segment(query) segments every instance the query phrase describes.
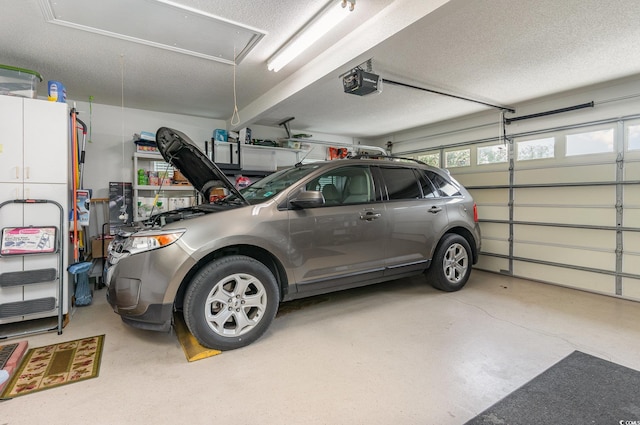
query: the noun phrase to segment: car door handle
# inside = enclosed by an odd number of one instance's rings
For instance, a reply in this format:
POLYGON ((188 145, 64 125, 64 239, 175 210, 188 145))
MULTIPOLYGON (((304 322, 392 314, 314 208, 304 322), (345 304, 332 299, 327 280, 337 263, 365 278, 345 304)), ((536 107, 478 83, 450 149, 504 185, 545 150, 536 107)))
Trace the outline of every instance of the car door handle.
POLYGON ((435 214, 441 211, 442 211, 442 207, 434 206, 433 206, 427 211, 434 214, 435 214))
POLYGON ((371 211, 367 211, 365 212, 361 212, 360 215, 360 220, 371 221, 381 217, 381 215, 382 214, 371 211))

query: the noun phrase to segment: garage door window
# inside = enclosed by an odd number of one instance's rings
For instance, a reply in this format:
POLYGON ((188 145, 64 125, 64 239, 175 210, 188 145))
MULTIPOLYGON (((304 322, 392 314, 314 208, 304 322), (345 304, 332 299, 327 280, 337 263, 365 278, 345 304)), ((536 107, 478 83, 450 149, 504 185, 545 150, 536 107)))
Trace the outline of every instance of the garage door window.
POLYGON ((521 161, 550 158, 554 158, 555 154, 554 150, 555 142, 555 138, 545 138, 536 140, 522 141, 517 143, 517 160, 521 161))
POLYGON ((434 167, 439 167, 440 165, 440 154, 438 151, 437 153, 421 154, 415 156, 415 160, 416 159, 434 167))
POLYGON ((445 153, 446 168, 461 167, 471 166, 470 156, 471 158, 471 153, 470 149, 465 149, 463 150, 449 151, 445 153))
POLYGON ((505 145, 494 145, 492 146, 477 147, 477 164, 480 165, 485 164, 489 164, 502 163, 507 162, 508 156, 508 151, 505 145))
POLYGON ((600 153, 614 152, 614 129, 603 130, 569 135, 566 136, 566 155, 571 156, 600 153))

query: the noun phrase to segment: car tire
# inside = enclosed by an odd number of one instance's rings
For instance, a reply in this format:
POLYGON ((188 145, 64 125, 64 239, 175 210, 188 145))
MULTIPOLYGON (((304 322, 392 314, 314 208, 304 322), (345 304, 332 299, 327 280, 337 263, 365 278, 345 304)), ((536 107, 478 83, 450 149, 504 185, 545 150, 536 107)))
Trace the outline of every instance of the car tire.
POLYGON ((448 292, 452 292, 457 291, 463 288, 467 281, 471 272, 472 264, 472 254, 470 246, 467 240, 463 237, 457 234, 446 234, 441 241, 435 251, 430 268, 426 271, 427 279, 432 286, 437 289, 448 292))
POLYGON ((235 349, 249 345, 265 333, 275 316, 279 303, 279 290, 275 277, 265 265, 254 259, 246 256, 234 255, 215 260, 203 267, 193 278, 186 292, 183 306, 185 323, 191 332, 201 345, 222 351, 235 349))

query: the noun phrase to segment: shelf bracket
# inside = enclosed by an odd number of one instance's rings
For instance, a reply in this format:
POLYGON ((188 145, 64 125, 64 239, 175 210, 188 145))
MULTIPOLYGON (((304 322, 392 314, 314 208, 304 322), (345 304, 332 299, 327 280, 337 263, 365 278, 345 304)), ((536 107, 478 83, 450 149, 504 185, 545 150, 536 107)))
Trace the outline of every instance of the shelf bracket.
POLYGON ((291 138, 291 134, 289 126, 289 122, 295 119, 295 117, 289 117, 277 124, 280 126, 284 127, 285 130, 287 134, 287 138, 289 139, 291 138))

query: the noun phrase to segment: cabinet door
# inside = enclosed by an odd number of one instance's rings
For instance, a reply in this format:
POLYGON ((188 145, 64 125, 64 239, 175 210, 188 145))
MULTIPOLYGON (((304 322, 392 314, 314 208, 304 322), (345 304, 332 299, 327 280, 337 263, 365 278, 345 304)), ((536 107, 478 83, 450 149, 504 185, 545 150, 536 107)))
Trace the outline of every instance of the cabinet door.
MULTIPOLYGON (((23 184, 20 182, 6 183, 0 182, 0 202, 4 202, 8 200, 21 199, 24 197, 23 184)), ((9 207, 6 206, 0 209, 0 224, 5 223, 8 216, 4 210, 9 207)), ((20 221, 22 218, 20 214, 20 221)))
MULTIPOLYGON (((23 102, 22 98, 7 96, 0 96, 0 182, 17 182, 22 180, 23 162, 23 127, 22 123, 23 107, 23 102)), ((13 195, 8 199, 14 199, 13 195)), ((0 200, 7 199, 3 197, 0 200)))
POLYGON ((24 99, 24 181, 38 183, 65 183, 69 182, 68 171, 68 158, 70 154, 70 143, 68 143, 68 130, 67 105, 63 103, 51 102, 34 99, 24 99))

